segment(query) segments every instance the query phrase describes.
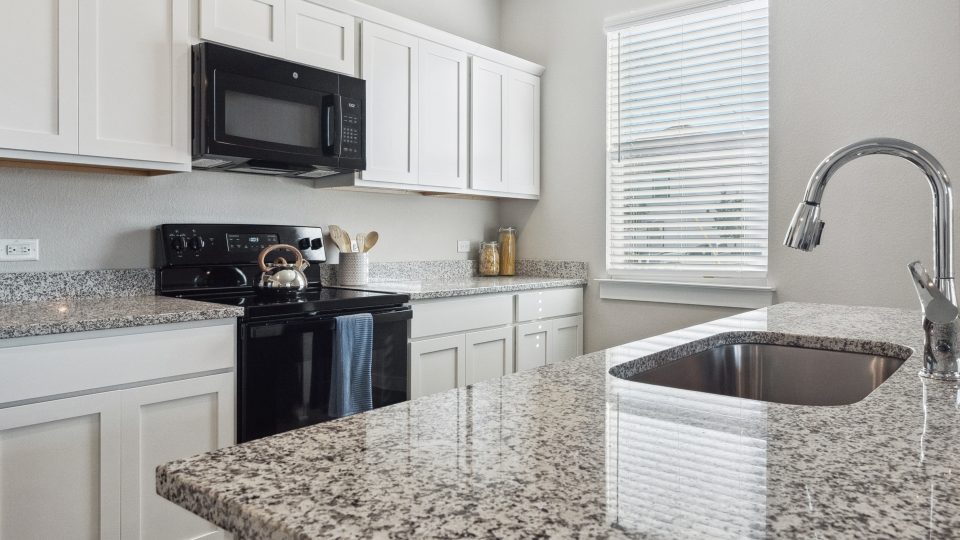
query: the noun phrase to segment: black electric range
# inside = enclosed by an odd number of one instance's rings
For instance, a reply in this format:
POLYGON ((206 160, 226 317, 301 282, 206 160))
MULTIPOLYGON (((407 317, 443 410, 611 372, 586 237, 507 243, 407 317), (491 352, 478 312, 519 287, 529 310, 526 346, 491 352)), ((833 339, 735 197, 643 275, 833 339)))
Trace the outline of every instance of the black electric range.
MULTIPOLYGON (((409 357, 407 343, 412 312, 408 295, 382 292, 363 291, 323 286, 319 264, 325 260, 322 228, 274 225, 169 224, 157 228, 157 294, 243 307, 245 312, 238 325, 237 358, 237 440, 242 442, 336 418, 329 404, 336 316, 355 313, 371 313, 374 322, 373 335, 372 390, 374 408, 409 400, 409 357), (290 244, 298 248, 312 265, 305 271, 310 285, 306 291, 293 295, 259 292, 255 286, 260 273, 257 257, 263 248, 276 243, 290 244)), ((276 256, 290 255, 275 251, 276 256)))

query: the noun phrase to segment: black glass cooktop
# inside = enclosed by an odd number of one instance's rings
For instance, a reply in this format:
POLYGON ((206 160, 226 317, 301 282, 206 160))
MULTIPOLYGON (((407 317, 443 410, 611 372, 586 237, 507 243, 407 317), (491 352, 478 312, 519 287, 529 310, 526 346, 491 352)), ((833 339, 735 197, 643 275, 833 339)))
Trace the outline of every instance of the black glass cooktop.
POLYGON ((253 290, 245 290, 241 292, 224 292, 212 294, 196 293, 181 296, 195 300, 244 307, 246 311, 245 317, 284 316, 311 316, 327 313, 379 309, 403 304, 409 301, 409 295, 382 292, 364 291, 329 287, 316 288, 297 294, 283 294, 260 292, 253 290))

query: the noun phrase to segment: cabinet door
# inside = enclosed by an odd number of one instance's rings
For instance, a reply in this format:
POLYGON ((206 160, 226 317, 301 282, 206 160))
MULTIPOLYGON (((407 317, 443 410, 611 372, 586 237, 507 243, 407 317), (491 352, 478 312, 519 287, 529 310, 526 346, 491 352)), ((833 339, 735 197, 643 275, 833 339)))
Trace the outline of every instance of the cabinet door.
POLYGON ((538 195, 540 187, 540 78, 511 68, 507 79, 506 94, 505 136, 506 170, 506 190, 512 193, 532 195, 538 195))
POLYGON ((457 188, 467 188, 467 55, 463 52, 430 42, 420 40, 419 97, 420 125, 424 128, 419 130, 419 184, 424 185, 457 188))
POLYGON ((352 16, 323 7, 308 0, 286 0, 286 58, 293 61, 347 74, 353 76, 356 72, 356 49, 355 20, 352 16))
POLYGON ((5 148, 77 154, 78 150, 78 46, 78 0, 0 0, 0 52, 0 70, 3 74, 0 104, 0 147, 5 148))
POLYGON ((264 54, 280 57, 284 56, 285 42, 285 19, 284 0, 200 0, 200 38, 264 54))
POLYGON ((553 363, 574 358, 583 354, 583 321, 582 316, 575 316, 552 320, 548 342, 548 352, 547 363, 553 363))
POLYGON ((471 186, 474 190, 507 191, 505 172, 505 104, 504 99, 509 71, 507 67, 473 56, 471 63, 471 165, 470 170, 471 186))
POLYGON ((118 391, 0 409, 0 539, 7 540, 31 538, 116 539, 120 538, 120 399, 118 391))
POLYGON ((155 484, 155 467, 167 462, 214 450, 233 444, 235 427, 234 374, 228 373, 147 386, 123 391, 122 504, 122 530, 124 539, 203 539, 223 538, 223 531, 197 516, 157 495, 155 484))
POLYGON ((188 13, 186 0, 86 0, 80 4, 80 99, 81 104, 79 152, 84 155, 187 164, 190 160, 190 50, 188 40, 188 13))
POLYGON ((411 351, 411 395, 412 399, 466 385, 465 337, 461 335, 418 341, 410 343, 411 351))
POLYGON ((551 325, 549 321, 538 321, 517 326, 516 367, 517 372, 532 369, 546 365, 548 358, 548 341, 551 325))
POLYGON ((514 371, 514 345, 513 328, 509 327, 470 333, 466 334, 466 384, 473 384, 481 381, 498 378, 514 371))
POLYGON ((364 21, 362 25, 361 68, 361 78, 366 79, 366 125, 367 143, 366 170, 361 173, 363 180, 416 184, 418 175, 418 71, 419 67, 418 38, 364 21))

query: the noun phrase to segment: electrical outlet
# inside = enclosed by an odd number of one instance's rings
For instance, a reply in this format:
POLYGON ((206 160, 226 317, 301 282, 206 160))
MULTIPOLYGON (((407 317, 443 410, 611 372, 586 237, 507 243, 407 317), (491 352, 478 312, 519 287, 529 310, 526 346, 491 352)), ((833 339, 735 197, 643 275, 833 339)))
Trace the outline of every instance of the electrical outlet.
POLYGON ((461 240, 457 242, 457 253, 468 253, 470 250, 470 240, 461 240))
POLYGON ((0 239, 0 261, 39 261, 39 239, 0 239))

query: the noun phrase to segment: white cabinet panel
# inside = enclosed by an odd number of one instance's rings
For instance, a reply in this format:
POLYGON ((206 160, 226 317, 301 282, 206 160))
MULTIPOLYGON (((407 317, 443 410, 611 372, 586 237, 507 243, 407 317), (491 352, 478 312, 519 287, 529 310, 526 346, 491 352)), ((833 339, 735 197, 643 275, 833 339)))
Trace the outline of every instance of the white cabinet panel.
POLYGON ((50 152, 78 153, 78 46, 78 0, 0 0, 0 72, 4 73, 0 93, 0 148, 31 150, 50 152))
POLYGON ((468 331, 513 323, 513 295, 480 295, 469 297, 420 301, 412 302, 414 316, 411 325, 411 339, 435 335, 468 331))
POLYGON ((311 0, 286 0, 286 58, 293 61, 343 73, 353 76, 356 72, 356 25, 354 17, 316 4, 311 0))
POLYGON ((79 152, 84 155, 187 164, 190 159, 190 50, 188 40, 187 0, 85 0, 80 6, 80 76, 79 81, 80 111, 79 152))
POLYGON ((491 379, 496 379, 514 371, 514 343, 513 328, 505 327, 479 332, 466 333, 466 384, 472 384, 491 379))
POLYGON ((120 402, 119 392, 58 400, 0 410, 0 540, 12 540, 29 538, 120 539, 120 402))
POLYGON ((548 339, 548 363, 554 363, 574 358, 583 354, 583 320, 581 316, 558 319, 551 321, 550 333, 548 339))
POLYGON ((504 121, 505 106, 504 99, 509 69, 504 66, 475 57, 471 61, 471 169, 470 173, 471 185, 473 189, 496 191, 507 191, 504 165, 505 155, 505 144, 504 121))
POLYGON ((517 294, 517 321, 528 321, 567 315, 581 314, 583 310, 583 291, 579 288, 569 288, 567 289, 549 289, 537 291, 522 292, 517 294))
POLYGON ((411 399, 459 387, 466 384, 466 378, 465 339, 464 335, 458 335, 414 342, 410 343, 411 353, 411 399))
POLYGON ((234 375, 229 373, 141 387, 123 392, 122 500, 123 504, 122 531, 124 540, 223 538, 223 531, 197 516, 157 495, 155 483, 155 467, 167 462, 218 449, 234 443, 234 375))
POLYGON ((551 325, 549 321, 541 321, 517 326, 516 367, 517 372, 532 369, 546 365, 548 358, 548 341, 551 325))
POLYGON ((361 78, 366 80, 366 138, 367 147, 366 170, 361 173, 363 180, 416 184, 418 180, 418 120, 419 116, 418 89, 419 70, 418 38, 364 21, 362 25, 362 45, 361 78))
POLYGON ((200 35, 202 39, 212 41, 269 55, 282 57, 285 49, 285 11, 284 0, 200 0, 200 35))
POLYGON ((506 137, 506 177, 507 191, 513 193, 539 195, 540 178, 540 78, 526 73, 511 69, 507 81, 507 108, 505 133, 506 137))
POLYGON ((467 55, 463 52, 430 42, 420 40, 419 86, 420 138, 419 145, 419 184, 424 185, 457 188, 467 188, 467 107, 467 55))

